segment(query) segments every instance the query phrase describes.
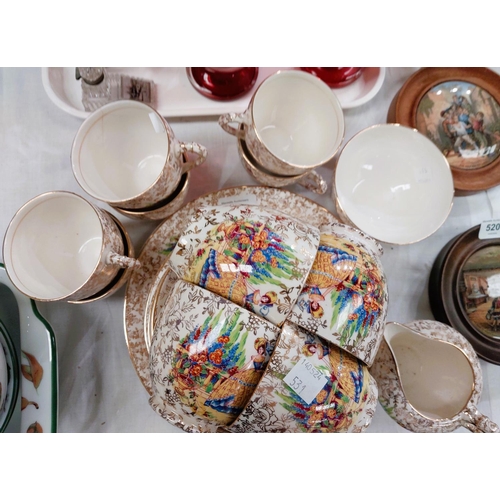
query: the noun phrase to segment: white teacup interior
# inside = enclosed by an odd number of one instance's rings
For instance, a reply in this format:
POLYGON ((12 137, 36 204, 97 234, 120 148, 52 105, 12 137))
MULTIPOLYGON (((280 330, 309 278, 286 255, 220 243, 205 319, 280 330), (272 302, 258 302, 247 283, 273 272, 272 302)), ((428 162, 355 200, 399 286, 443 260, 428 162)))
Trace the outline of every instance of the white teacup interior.
POLYGON ((20 209, 13 219, 6 235, 4 247, 4 256, 10 276, 16 286, 24 293, 32 297, 47 300, 63 297, 79 289, 89 278, 99 262, 102 245, 102 231, 100 221, 93 207, 82 198, 66 193, 51 193, 36 198, 20 209))
POLYGON ((440 227, 446 219, 451 209, 454 192, 451 170, 445 158, 440 151, 431 141, 414 129, 396 125, 380 125, 366 129, 353 137, 340 154, 335 173, 335 188, 337 199, 342 209, 353 224, 373 237, 384 242, 399 244, 413 243, 424 239, 440 227))
POLYGON ((110 202, 118 202, 138 196, 151 187, 159 176, 166 163, 169 150, 169 141, 162 118, 151 108, 141 103, 120 101, 106 106, 95 112, 84 122, 76 137, 72 153, 73 168, 77 180, 87 192, 98 199, 110 202))
POLYGON ((343 114, 339 103, 331 90, 317 78, 300 71, 289 71, 270 76, 258 89, 253 101, 252 114, 257 134, 270 152, 283 161, 300 166, 309 166, 321 164, 333 156, 341 143, 344 133, 343 114))
POLYGON ((401 379, 401 385, 409 403, 421 414, 432 419, 444 419, 454 417, 466 407, 472 395, 474 384, 474 375, 471 364, 463 352, 455 346, 443 341, 427 338, 403 328, 389 328, 385 335, 387 341, 393 353, 401 379))

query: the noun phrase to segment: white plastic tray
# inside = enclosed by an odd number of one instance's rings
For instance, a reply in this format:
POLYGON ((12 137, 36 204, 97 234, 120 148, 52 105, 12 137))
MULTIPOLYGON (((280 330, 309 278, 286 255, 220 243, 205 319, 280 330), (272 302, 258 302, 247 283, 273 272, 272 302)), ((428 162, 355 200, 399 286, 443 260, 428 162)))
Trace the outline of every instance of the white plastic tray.
MULTIPOLYGON (((223 101, 212 100, 198 93, 191 85, 186 74, 186 68, 122 68, 116 67, 109 70, 155 81, 157 89, 157 109, 164 117, 188 117, 215 116, 230 112, 241 112, 245 110, 255 89, 266 77, 283 68, 260 67, 257 81, 253 89, 243 96, 235 100, 223 101)), ((84 119, 91 113, 85 111, 81 102, 81 83, 75 77, 75 68, 69 67, 47 67, 42 69, 42 82, 45 90, 51 100, 62 110, 72 115, 84 119)), ((362 105, 375 96, 382 86, 385 76, 385 68, 366 68, 361 78, 347 87, 334 90, 343 108, 346 109, 362 105)))

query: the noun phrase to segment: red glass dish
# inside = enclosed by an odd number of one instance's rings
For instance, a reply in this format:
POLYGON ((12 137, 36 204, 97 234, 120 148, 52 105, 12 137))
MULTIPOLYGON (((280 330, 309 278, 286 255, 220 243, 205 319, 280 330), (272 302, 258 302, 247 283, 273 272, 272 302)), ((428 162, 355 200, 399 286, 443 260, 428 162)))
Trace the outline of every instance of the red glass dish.
POLYGON ((220 100, 227 100, 234 99, 248 92, 254 85, 257 79, 258 73, 258 68, 248 67, 241 68, 211 67, 191 67, 187 69, 187 75, 190 82, 195 89, 203 95, 210 98, 220 100))
POLYGON ((333 88, 339 88, 344 87, 352 83, 360 77, 364 69, 365 68, 353 67, 324 67, 308 68, 302 67, 300 69, 316 76, 325 82, 329 86, 333 88))

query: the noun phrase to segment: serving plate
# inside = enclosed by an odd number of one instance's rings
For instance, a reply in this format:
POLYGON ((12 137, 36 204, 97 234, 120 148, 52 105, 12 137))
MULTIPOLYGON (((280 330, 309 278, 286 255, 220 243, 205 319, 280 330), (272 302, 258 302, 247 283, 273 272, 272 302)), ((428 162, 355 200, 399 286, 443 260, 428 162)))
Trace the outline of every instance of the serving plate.
MULTIPOLYGON (((158 226, 145 243, 138 257, 141 263, 141 268, 133 269, 125 290, 124 321, 125 335, 130 357, 137 374, 148 393, 152 396, 152 390, 149 372, 149 359, 144 324, 146 305, 150 289, 158 272, 169 257, 179 237, 199 207, 209 205, 246 203, 258 205, 264 208, 280 210, 291 216, 318 227, 325 224, 338 222, 337 218, 322 206, 304 197, 285 190, 260 186, 242 186, 227 188, 202 196, 188 203, 158 226)), ((191 425, 198 428, 199 422, 187 416, 182 420, 172 411, 170 422, 186 430, 192 430, 191 425)))
POLYGON ((19 366, 16 349, 11 337, 4 324, 0 318, 0 349, 3 349, 5 356, 5 360, 7 365, 8 377, 7 385, 2 387, 2 391, 6 391, 6 395, 3 407, 3 410, 0 410, 0 433, 4 432, 8 429, 11 418, 15 410, 16 405, 18 401, 19 385, 19 366))
POLYGON ((10 432, 57 432, 58 408, 58 388, 57 357, 55 335, 50 325, 42 316, 38 310, 35 302, 19 292, 12 284, 6 273, 4 265, 0 262, 0 318, 8 330, 14 343, 19 350, 18 355, 21 371, 20 377, 21 381, 20 422, 13 417, 11 422, 15 427, 6 430, 10 432))
MULTIPOLYGON (((156 85, 157 103, 155 107, 165 117, 172 117, 216 116, 230 112, 243 112, 247 107, 253 93, 252 89, 244 95, 236 99, 224 101, 214 100, 203 96, 190 84, 185 68, 180 67, 172 68, 124 68, 116 67, 109 70, 118 73, 122 73, 154 81, 156 85)), ((75 77, 75 67, 43 67, 42 72, 42 84, 48 96, 55 105, 67 113, 83 119, 91 114, 84 110, 81 100, 81 83, 75 77)), ((333 90, 339 99, 342 107, 346 109, 362 105, 374 97, 381 87, 385 77, 385 68, 366 68, 361 77, 348 87, 333 90)), ((280 69, 292 69, 288 68, 260 67, 254 90, 266 78, 280 69)))
POLYGON ((471 194, 500 184, 500 124, 497 119, 500 114, 500 76, 497 72, 487 68, 422 68, 410 76, 393 99, 387 115, 387 122, 400 124, 415 128, 435 143, 445 156, 451 167, 456 194, 463 195, 471 194))

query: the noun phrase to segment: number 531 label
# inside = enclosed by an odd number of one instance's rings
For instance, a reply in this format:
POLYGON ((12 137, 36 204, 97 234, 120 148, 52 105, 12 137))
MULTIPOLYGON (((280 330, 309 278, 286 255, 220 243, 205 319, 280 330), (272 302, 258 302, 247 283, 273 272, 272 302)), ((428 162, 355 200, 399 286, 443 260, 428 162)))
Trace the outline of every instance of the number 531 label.
POLYGON ((283 380, 296 394, 308 404, 310 405, 320 391, 326 384, 328 380, 326 376, 316 367, 314 366, 314 362, 308 358, 302 357, 286 376, 283 380))
POLYGON ((481 239, 485 239, 500 238, 500 220, 496 219, 498 220, 493 220, 485 221, 481 224, 478 237, 481 239))

